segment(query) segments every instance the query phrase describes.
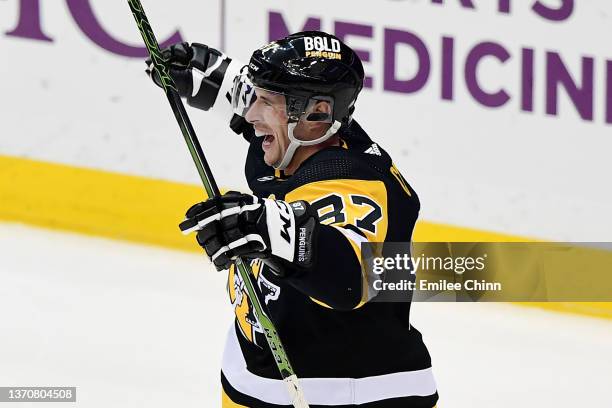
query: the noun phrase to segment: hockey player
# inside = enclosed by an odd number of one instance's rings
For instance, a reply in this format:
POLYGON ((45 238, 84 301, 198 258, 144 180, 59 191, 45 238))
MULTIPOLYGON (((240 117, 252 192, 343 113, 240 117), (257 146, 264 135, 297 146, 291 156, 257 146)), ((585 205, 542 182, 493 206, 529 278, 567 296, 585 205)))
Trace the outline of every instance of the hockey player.
POLYGON ((206 110, 233 104, 231 127, 250 143, 245 170, 251 194, 232 192, 192 206, 180 226, 183 232, 197 231, 197 239, 218 270, 229 270, 228 293, 237 315, 228 336, 222 366, 223 407, 290 407, 289 398, 260 327, 253 315, 251 303, 231 262, 238 256, 249 259, 260 290, 311 406, 334 407, 433 407, 438 399, 429 355, 419 332, 409 324, 410 304, 377 302, 361 257, 361 245, 366 242, 410 241, 419 210, 419 200, 386 153, 351 117, 364 79, 362 64, 354 51, 335 37, 323 32, 311 31, 294 34, 255 50, 247 67, 202 44, 177 44, 163 51, 180 92, 190 105, 206 110))

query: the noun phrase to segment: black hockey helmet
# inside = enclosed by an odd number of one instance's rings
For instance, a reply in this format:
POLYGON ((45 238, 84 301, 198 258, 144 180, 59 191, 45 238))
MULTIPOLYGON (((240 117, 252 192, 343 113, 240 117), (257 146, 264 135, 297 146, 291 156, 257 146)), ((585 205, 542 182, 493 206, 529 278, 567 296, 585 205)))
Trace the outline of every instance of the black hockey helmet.
POLYGON ((286 98, 287 111, 290 121, 297 122, 307 109, 311 101, 322 100, 329 101, 332 107, 332 117, 325 114, 310 114, 306 120, 324 120, 346 126, 350 123, 356 99, 363 86, 364 72, 361 60, 355 52, 336 37, 321 31, 305 31, 290 35, 284 38, 270 43, 260 48, 253 53, 248 66, 248 77, 256 87, 284 94, 286 98))

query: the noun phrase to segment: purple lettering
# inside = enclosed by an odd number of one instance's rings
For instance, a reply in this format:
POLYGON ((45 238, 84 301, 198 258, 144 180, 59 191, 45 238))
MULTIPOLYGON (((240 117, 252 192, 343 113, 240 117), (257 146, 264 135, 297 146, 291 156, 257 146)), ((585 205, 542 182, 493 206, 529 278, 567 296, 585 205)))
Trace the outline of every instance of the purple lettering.
MULTIPOLYGON (((106 50, 116 54, 128 57, 144 58, 149 55, 147 49, 144 47, 131 46, 121 42, 107 33, 97 20, 90 5, 89 0, 66 0, 69 9, 75 21, 84 34, 96 44, 106 50)), ((171 44, 183 41, 180 34, 177 30, 170 38, 160 43, 160 47, 163 48, 171 44)))
MULTIPOLYGON (((475 8, 471 0, 459 0, 462 6, 461 7, 474 9, 475 8)), ((432 3, 437 4, 443 4, 444 2, 444 0, 432 0, 432 3)))
POLYGON ((607 79, 606 100, 606 123, 612 124, 612 61, 608 60, 606 64, 607 72, 607 79))
POLYGON ((522 50, 522 88, 521 107, 523 111, 532 112, 533 108, 534 75, 534 49, 524 48, 522 50))
POLYGON ((443 100, 453 100, 453 88, 454 56, 454 39, 450 37, 443 37, 442 42, 442 86, 441 95, 443 100))
POLYGON ((574 0, 560 0, 561 2, 558 8, 551 8, 541 3, 540 0, 537 0, 535 4, 531 7, 535 12, 542 17, 551 21, 560 21, 565 20, 569 18, 573 12, 574 8, 574 0))
POLYGON ((54 40, 42 32, 40 17, 40 5, 39 0, 20 0, 19 19, 16 27, 12 30, 5 33, 6 35, 10 36, 51 42, 54 40))
MULTIPOLYGON (((268 40, 273 41, 287 36, 294 31, 290 31, 286 24, 282 14, 279 12, 270 11, 268 15, 269 22, 268 23, 268 40)), ((300 31, 321 30, 321 19, 313 17, 309 17, 305 23, 300 31)))
POLYGON ((477 75, 477 67, 481 60, 486 56, 493 56, 503 63, 507 61, 510 57, 509 52, 499 44, 491 42, 483 42, 475 46, 470 52, 466 60, 465 73, 466 83, 469 91, 476 101, 487 107, 499 107, 507 103, 510 97, 506 91, 502 89, 494 93, 488 93, 481 88, 478 82, 477 75))
POLYGON ((557 115, 558 109, 558 85, 562 85, 566 90, 568 95, 574 104, 582 119, 587 120, 593 120, 593 88, 594 66, 594 59, 589 57, 582 57, 582 78, 580 87, 575 83, 563 62, 559 54, 555 52, 547 52, 546 65, 547 78, 546 81, 546 113, 550 115, 557 115))
POLYGON ((404 31, 386 28, 384 34, 384 89, 395 92, 410 93, 416 92, 423 88, 429 78, 430 70, 430 60, 429 53, 425 44, 421 39, 412 33, 404 31), (417 54, 418 58, 418 70, 416 74, 413 78, 406 80, 401 80, 397 79, 395 70, 396 60, 396 49, 397 44, 405 44, 411 46, 417 54))
MULTIPOLYGON (((369 25, 358 24, 336 21, 334 31, 336 36, 342 41, 346 43, 346 37, 351 35, 369 38, 373 38, 373 27, 369 25)), ((370 51, 358 49, 353 48, 353 49, 362 61, 366 62, 370 62, 370 51)), ((364 88, 373 88, 373 81, 372 77, 366 75, 364 79, 364 88)))
POLYGON ((498 11, 501 13, 509 14, 510 12, 510 5, 511 1, 509 0, 499 0, 498 7, 498 11))

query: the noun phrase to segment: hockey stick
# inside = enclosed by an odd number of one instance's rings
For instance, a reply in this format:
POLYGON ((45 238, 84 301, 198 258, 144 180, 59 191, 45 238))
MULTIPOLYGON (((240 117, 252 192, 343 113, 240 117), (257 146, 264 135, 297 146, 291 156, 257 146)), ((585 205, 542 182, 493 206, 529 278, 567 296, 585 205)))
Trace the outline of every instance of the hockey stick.
MULTIPOLYGON (((174 82, 168 71, 160 51, 158 43, 146 16, 140 0, 128 0, 128 4, 132 12, 141 35, 161 81, 160 81, 179 125, 206 192, 209 198, 220 195, 220 192, 210 169, 174 82)), ((295 408, 308 408, 302 389, 290 363, 277 331, 265 308, 265 302, 262 303, 249 266, 239 258, 235 262, 235 266, 241 277, 253 306, 256 318, 264 332, 266 339, 278 368, 287 388, 295 408)))

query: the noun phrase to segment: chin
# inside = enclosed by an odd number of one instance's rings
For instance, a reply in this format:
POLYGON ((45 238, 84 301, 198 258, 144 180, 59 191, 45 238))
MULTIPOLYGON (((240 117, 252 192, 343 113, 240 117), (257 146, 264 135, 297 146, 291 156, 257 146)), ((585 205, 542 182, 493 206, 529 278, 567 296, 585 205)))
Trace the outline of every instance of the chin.
POLYGON ((274 165, 278 162, 275 160, 271 160, 266 156, 264 156, 264 162, 269 166, 274 167, 274 165))

